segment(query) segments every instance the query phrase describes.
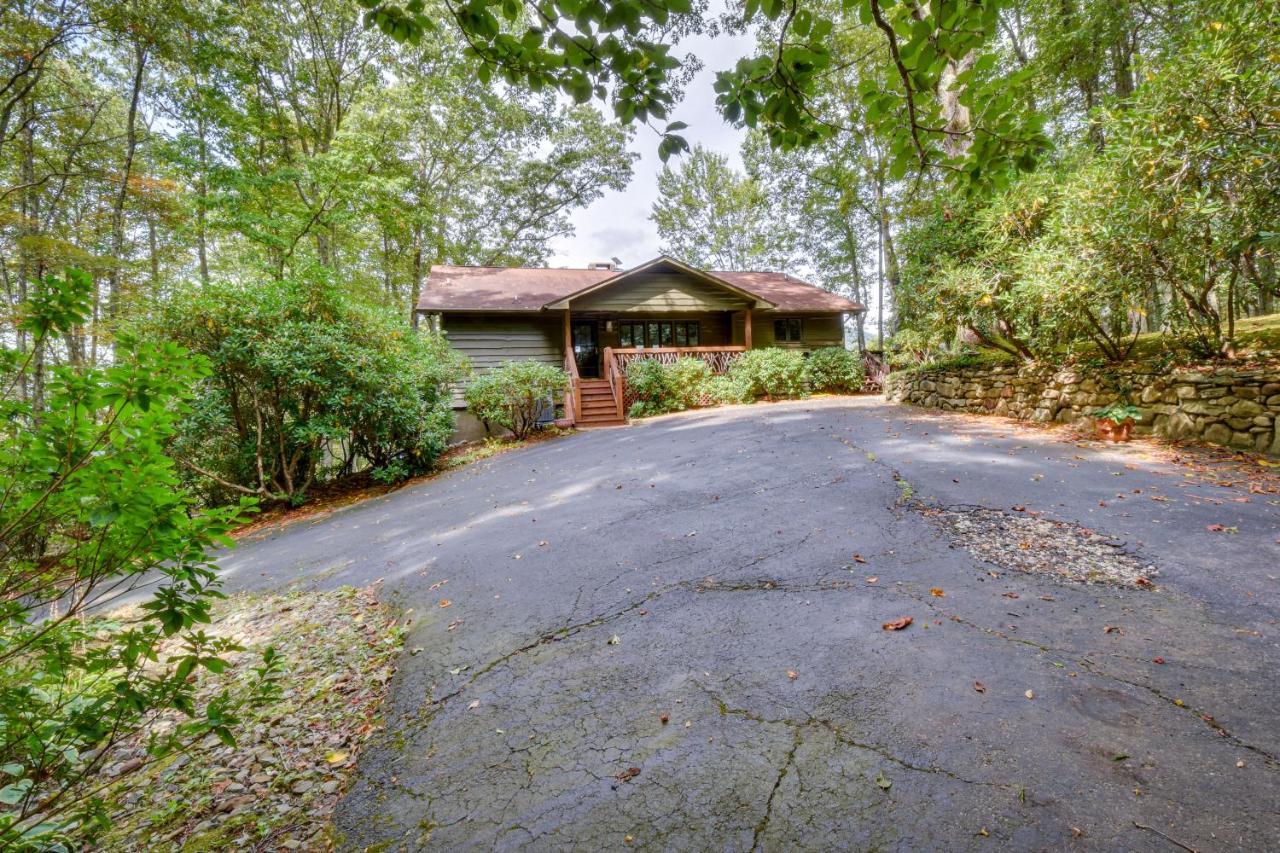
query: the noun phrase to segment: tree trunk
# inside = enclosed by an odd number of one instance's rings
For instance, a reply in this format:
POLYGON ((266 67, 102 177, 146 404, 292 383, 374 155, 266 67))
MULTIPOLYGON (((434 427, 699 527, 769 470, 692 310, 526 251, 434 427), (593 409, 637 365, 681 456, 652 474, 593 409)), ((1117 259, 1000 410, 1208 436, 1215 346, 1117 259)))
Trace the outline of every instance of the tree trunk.
POLYGON ((134 71, 126 124, 126 144, 119 185, 112 211, 111 224, 111 264, 108 277, 108 300, 107 311, 108 317, 112 322, 118 317, 121 299, 121 268, 124 250, 124 208, 128 193, 128 188, 137 147, 137 114, 149 48, 140 41, 134 44, 134 71))
POLYGON ((972 67, 976 59, 976 52, 971 51, 961 59, 948 61, 939 80, 937 95, 941 106, 945 133, 943 140, 943 148, 948 157, 955 158, 962 157, 971 145, 971 118, 969 108, 959 101, 964 87, 957 86, 955 81, 957 76, 972 67))
POLYGON ((206 122, 203 114, 197 118, 197 128, 199 147, 199 163, 200 171, 197 182, 197 208, 196 212, 197 232, 197 250, 201 285, 209 285, 209 273, 207 253, 206 212, 208 192, 208 169, 209 171, 206 122))

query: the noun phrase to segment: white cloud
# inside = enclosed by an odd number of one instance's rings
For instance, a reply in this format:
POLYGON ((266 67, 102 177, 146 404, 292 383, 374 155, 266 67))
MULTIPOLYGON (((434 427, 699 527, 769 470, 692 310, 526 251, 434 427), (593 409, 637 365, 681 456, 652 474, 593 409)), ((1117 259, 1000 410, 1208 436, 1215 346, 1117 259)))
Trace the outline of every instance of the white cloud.
MULTIPOLYGON (((659 251, 659 237, 648 215, 657 196, 657 181, 662 165, 657 155, 658 136, 647 127, 639 127, 629 148, 641 156, 635 163, 632 181, 622 192, 609 191, 593 204, 572 214, 575 236, 555 240, 549 266, 583 267, 591 261, 618 257, 628 266, 655 257, 659 251)), ((690 126, 682 133, 691 145, 698 144, 728 156, 732 165, 741 167, 739 148, 745 133, 724 122, 715 106, 715 94, 712 88, 716 72, 728 69, 752 48, 753 36, 749 34, 732 36, 723 34, 714 38, 704 36, 690 37, 677 48, 682 53, 690 53, 702 60, 704 67, 687 87, 685 100, 676 107, 672 119, 686 122, 690 126)))

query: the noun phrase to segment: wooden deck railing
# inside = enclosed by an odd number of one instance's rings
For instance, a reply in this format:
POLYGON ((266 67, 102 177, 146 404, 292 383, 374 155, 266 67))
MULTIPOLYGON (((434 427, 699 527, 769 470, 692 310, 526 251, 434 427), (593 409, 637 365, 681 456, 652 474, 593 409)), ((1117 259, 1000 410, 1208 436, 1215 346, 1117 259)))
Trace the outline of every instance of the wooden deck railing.
POLYGON ((621 418, 631 401, 627 399, 626 366, 633 361, 648 359, 664 364, 673 364, 682 357, 698 358, 708 365, 713 374, 725 374, 735 359, 748 349, 744 346, 701 346, 697 347, 621 348, 605 348, 603 352, 604 375, 610 382, 618 408, 618 414, 621 418))
POLYGON ((568 349, 565 358, 564 368, 569 380, 565 393, 564 404, 564 411, 565 417, 571 424, 576 423, 578 414, 581 410, 581 397, 580 378, 573 349, 568 349))
POLYGON ((725 373, 734 360, 747 349, 743 346, 700 346, 694 347, 622 348, 605 348, 606 360, 614 364, 614 369, 624 375, 627 363, 639 359, 652 359, 664 364, 674 364, 680 357, 692 357, 702 359, 715 374, 725 373))
POLYGON ((625 376, 624 368, 620 367, 614 356, 615 350, 607 346, 603 352, 602 358, 603 368, 603 378, 609 382, 615 404, 617 417, 622 420, 624 413, 625 376))

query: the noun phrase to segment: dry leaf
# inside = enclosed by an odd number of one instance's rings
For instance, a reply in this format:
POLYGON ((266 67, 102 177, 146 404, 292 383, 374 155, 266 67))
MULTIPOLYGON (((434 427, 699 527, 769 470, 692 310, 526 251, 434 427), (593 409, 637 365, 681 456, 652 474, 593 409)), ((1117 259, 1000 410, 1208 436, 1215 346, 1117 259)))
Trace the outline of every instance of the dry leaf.
POLYGON ((1003 597, 1011 599, 1016 599, 1020 598, 1019 594, 1015 592, 1006 592, 1002 593, 1003 597))
POLYGON ((944 591, 940 588, 935 587, 930 589, 931 596, 936 597, 944 597, 945 595, 944 591))
POLYGON ((1125 633, 1122 628, 1118 626, 1109 625, 1104 627, 1104 634, 1110 634, 1114 633, 1122 635, 1125 633))
POLYGON ((878 582, 878 576, 871 576, 866 578, 866 584, 874 584, 878 582))
POLYGON ((913 618, 909 616, 905 616, 898 619, 886 622, 882 624, 882 629, 888 631, 896 631, 904 629, 913 623, 913 618))
POLYGON ((855 562, 862 564, 866 563, 866 560, 859 554, 854 554, 852 558, 855 562))
POLYGON ((789 680, 796 680, 798 677, 798 672, 791 670, 787 670, 787 676, 789 680))
POLYGON ((477 708, 480 704, 480 700, 477 699, 468 704, 468 709, 473 709, 477 708))
POLYGON ((1167 661, 1162 657, 1156 657, 1151 661, 1155 664, 1162 665, 1167 661))
POLYGON ((615 775, 616 779, 621 782, 625 782, 637 776, 641 773, 641 768, 632 766, 615 775))
POLYGON ((1029 689, 1023 693, 1028 700, 1033 700, 1035 697, 1034 691, 1029 689))
POLYGON ((981 693, 985 693, 986 689, 985 685, 979 681, 975 681, 973 684, 973 688, 976 692, 981 693))
POLYGON ((660 721, 662 725, 667 725, 669 721, 669 715, 664 713, 660 715, 660 721))
POLYGON ((439 608, 445 608, 451 606, 451 600, 447 599, 443 599, 439 601, 439 608))

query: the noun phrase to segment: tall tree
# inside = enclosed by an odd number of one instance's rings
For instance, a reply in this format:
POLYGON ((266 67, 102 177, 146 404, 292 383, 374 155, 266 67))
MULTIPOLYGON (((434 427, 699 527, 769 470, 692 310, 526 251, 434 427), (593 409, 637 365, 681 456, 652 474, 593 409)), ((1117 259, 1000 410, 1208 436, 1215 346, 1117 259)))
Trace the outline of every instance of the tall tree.
POLYGON ((699 146, 676 168, 665 167, 658 178, 659 198, 654 203, 651 215, 662 241, 662 251, 694 265, 708 268, 730 270, 783 268, 787 265, 786 231, 770 220, 770 208, 763 187, 751 177, 733 169, 725 156, 699 146))

